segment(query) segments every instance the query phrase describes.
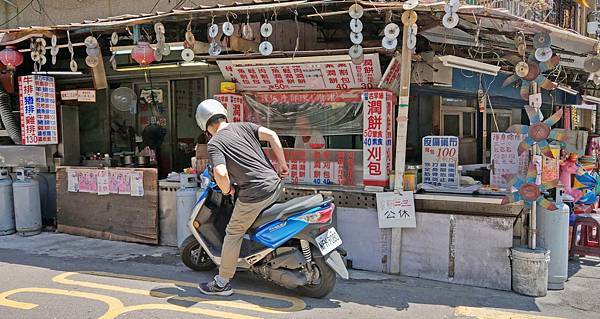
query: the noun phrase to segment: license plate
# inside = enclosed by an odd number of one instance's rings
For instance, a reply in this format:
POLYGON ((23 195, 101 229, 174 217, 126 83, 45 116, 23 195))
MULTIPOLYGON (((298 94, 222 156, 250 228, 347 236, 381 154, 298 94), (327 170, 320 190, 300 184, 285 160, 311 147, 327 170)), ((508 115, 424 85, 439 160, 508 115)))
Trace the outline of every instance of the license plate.
POLYGON ((326 255, 342 244, 342 240, 334 228, 332 227, 325 232, 315 238, 317 244, 321 252, 324 257, 326 255))

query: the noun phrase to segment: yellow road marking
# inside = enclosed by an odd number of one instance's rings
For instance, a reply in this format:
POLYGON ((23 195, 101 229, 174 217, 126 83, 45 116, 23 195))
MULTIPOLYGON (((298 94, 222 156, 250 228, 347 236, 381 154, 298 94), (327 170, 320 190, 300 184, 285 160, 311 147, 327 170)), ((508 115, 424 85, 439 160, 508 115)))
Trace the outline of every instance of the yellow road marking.
POLYGON ((470 307, 460 306, 455 308, 455 315, 460 316, 471 317, 479 319, 566 319, 564 318, 543 316, 525 313, 521 313, 502 311, 485 308, 478 308, 470 307))
POLYGON ((186 308, 181 306, 162 304, 144 304, 125 307, 121 301, 113 297, 91 293, 58 289, 46 288, 20 288, 0 293, 0 305, 25 310, 30 310, 39 306, 37 304, 15 301, 7 299, 8 297, 18 293, 42 293, 65 296, 76 297, 105 302, 108 306, 108 310, 101 316, 97 319, 114 319, 125 313, 137 311, 150 310, 164 310, 192 314, 199 314, 218 318, 237 319, 261 319, 257 317, 238 314, 214 310, 197 308, 186 308))
POLYGON ((75 297, 87 299, 104 302, 108 305, 108 311, 102 316, 98 319, 104 319, 115 318, 110 316, 111 314, 118 313, 118 311, 124 307, 120 300, 113 297, 91 293, 58 289, 46 288, 20 288, 0 293, 0 305, 25 310, 30 310, 39 306, 37 304, 15 301, 7 299, 10 296, 20 293, 42 293, 75 297))
POLYGON ((179 281, 174 281, 158 278, 128 275, 99 272, 83 272, 79 273, 69 272, 55 276, 52 280, 57 283, 68 285, 74 285, 91 288, 141 295, 145 295, 163 298, 172 298, 178 300, 188 301, 241 309, 277 314, 302 310, 306 308, 305 302, 298 298, 284 296, 268 293, 258 292, 240 289, 236 289, 235 293, 249 296, 265 298, 275 300, 283 301, 292 304, 288 307, 266 307, 258 305, 232 301, 218 300, 213 300, 197 297, 185 297, 159 292, 125 287, 113 285, 102 284, 84 281, 80 281, 68 279, 68 277, 79 274, 125 279, 176 285, 195 288, 197 284, 179 281))

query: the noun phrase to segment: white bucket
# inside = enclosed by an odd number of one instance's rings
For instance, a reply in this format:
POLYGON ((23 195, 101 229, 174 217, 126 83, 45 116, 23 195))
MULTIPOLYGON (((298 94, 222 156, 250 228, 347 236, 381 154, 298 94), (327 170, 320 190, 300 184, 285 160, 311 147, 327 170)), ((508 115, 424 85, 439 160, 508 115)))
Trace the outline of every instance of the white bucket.
POLYGON ((511 249, 510 257, 512 262, 512 290, 520 294, 536 297, 546 296, 548 285, 548 266, 550 258, 550 251, 540 248, 533 250, 523 247, 517 247, 511 249))

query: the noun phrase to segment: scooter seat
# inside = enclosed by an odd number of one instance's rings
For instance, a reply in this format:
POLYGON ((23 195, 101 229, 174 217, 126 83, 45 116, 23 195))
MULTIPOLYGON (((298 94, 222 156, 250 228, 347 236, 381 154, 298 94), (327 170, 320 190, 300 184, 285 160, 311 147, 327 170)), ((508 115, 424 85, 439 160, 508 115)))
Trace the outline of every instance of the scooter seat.
POLYGON ((263 211, 258 217, 251 227, 251 229, 255 229, 265 224, 274 220, 280 219, 301 211, 310 209, 322 203, 324 200, 321 194, 299 197, 283 203, 276 203, 263 211))

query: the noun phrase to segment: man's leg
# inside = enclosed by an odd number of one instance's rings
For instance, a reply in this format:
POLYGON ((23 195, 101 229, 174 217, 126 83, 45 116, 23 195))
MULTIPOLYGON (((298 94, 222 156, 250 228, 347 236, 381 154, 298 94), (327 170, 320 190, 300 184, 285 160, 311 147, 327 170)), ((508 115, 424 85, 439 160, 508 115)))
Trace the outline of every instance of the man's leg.
MULTIPOLYGON (((213 290, 221 288, 231 289, 229 282, 235 274, 237 264, 244 235, 262 211, 273 203, 277 201, 281 194, 281 188, 277 188, 279 189, 270 197, 260 202, 254 203, 245 203, 237 200, 231 218, 227 226, 221 254, 221 263, 219 269, 219 275, 215 277, 214 283, 219 287, 213 287, 213 290)), ((201 286, 200 288, 202 292, 210 294, 212 292, 206 291, 212 287, 205 287, 201 286)), ((233 292, 225 293, 216 293, 223 295, 229 295, 233 292)))

